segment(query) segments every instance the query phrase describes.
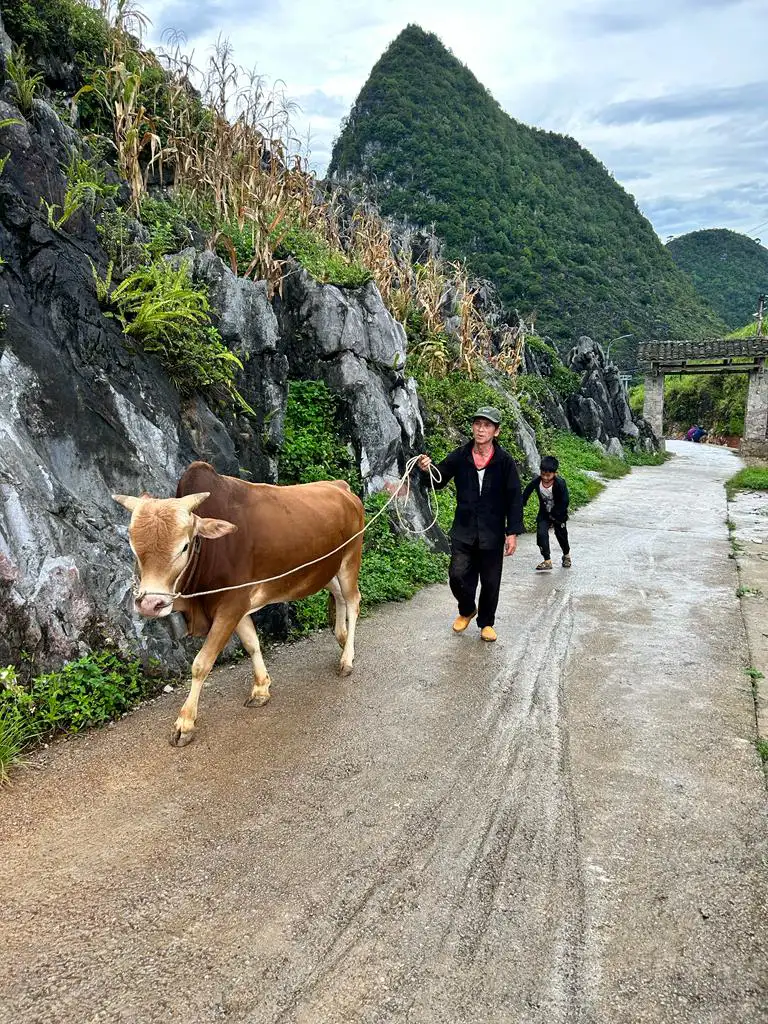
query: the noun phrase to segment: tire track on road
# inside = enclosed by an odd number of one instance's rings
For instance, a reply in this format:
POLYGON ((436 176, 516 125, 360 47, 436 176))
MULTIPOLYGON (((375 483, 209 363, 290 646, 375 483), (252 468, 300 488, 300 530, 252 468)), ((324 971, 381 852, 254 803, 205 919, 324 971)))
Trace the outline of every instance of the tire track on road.
MULTIPOLYGON (((272 1020, 277 1024, 302 1021, 310 1011, 323 1012, 322 1020, 346 1019, 327 1015, 343 1010, 334 1004, 339 994, 368 992, 359 1021, 377 1020, 374 977, 386 976, 388 992, 420 990, 438 963, 465 965, 473 975, 483 970, 497 941, 499 928, 511 933, 516 944, 526 942, 534 931, 543 953, 549 947, 548 977, 541 996, 549 1005, 550 1022, 582 1020, 583 997, 580 973, 583 942, 583 886, 579 860, 576 815, 570 784, 562 680, 573 624, 570 594, 553 591, 544 608, 529 621, 524 637, 489 685, 490 699, 484 715, 469 739, 452 750, 452 776, 472 780, 471 790, 459 790, 447 780, 435 798, 408 819, 376 867, 361 865, 360 873, 373 879, 349 905, 339 904, 343 925, 315 957, 316 966, 295 982, 290 997, 272 1020), (509 908, 532 902, 525 881, 538 876, 537 925, 509 908), (541 645, 542 634, 556 638, 552 645, 541 645), (411 941, 398 942, 405 931, 411 941)), ((451 997, 463 1002, 477 999, 474 983, 451 997)), ((543 989, 539 977, 529 987, 543 989)), ((406 1010, 417 1004, 410 998, 406 1010)))

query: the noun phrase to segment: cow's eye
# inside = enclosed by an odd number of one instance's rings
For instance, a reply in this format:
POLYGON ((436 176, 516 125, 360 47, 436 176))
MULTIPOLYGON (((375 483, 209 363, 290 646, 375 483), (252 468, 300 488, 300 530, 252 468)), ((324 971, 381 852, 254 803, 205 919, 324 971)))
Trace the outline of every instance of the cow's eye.
POLYGON ((181 553, 183 553, 187 551, 189 547, 189 543, 185 543, 185 544, 181 550, 181 553))

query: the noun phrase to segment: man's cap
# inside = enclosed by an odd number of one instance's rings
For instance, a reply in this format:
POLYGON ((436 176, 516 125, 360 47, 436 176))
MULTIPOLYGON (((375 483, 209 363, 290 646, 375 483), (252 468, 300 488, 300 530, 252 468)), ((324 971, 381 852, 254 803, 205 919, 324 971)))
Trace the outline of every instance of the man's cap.
POLYGON ((474 413, 473 420, 484 418, 497 425, 501 424, 502 419, 500 411, 494 407, 481 407, 474 413))

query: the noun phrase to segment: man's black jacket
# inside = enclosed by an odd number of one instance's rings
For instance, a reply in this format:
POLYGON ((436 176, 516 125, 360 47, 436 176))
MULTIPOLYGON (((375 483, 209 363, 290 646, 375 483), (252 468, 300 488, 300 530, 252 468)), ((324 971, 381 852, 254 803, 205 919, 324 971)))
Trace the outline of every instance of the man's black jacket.
POLYGON ((505 536, 523 533, 521 486, 515 461, 508 452, 494 441, 494 452, 485 469, 482 492, 479 487, 478 473, 472 457, 473 441, 457 449, 436 465, 442 476, 442 482, 434 485, 440 490, 453 479, 456 487, 457 507, 451 531, 452 540, 465 544, 478 543, 481 549, 492 549, 503 546, 505 536))
POLYGON ((535 489, 539 502, 538 518, 548 519, 555 523, 565 523, 568 518, 569 495, 566 483, 559 475, 554 478, 552 491, 553 499, 553 507, 551 513, 548 513, 539 489, 541 477, 537 476, 527 485, 522 497, 522 506, 524 506, 535 489))

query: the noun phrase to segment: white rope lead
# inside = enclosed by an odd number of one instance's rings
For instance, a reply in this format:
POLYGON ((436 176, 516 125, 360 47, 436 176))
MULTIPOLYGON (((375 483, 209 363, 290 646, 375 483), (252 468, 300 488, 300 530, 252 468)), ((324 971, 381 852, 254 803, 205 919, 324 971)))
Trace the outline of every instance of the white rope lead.
MULTIPOLYGON (((420 456, 413 456, 406 464, 405 471, 396 489, 388 500, 376 514, 367 522, 363 528, 328 553, 280 574, 267 578, 236 585, 187 594, 175 592, 167 595, 157 592, 147 592, 142 596, 169 596, 175 599, 190 599, 243 588, 260 586, 266 583, 276 581, 327 559, 363 534, 386 510, 400 495, 403 485, 406 489, 404 504, 408 501, 410 494, 410 476, 420 456)), ((407 532, 413 534, 425 534, 437 523, 438 510, 434 484, 442 482, 442 477, 435 464, 430 464, 428 469, 430 486, 430 493, 428 497, 429 510, 433 517, 429 525, 423 529, 413 528, 403 521, 400 506, 395 507, 401 527, 407 532)))

